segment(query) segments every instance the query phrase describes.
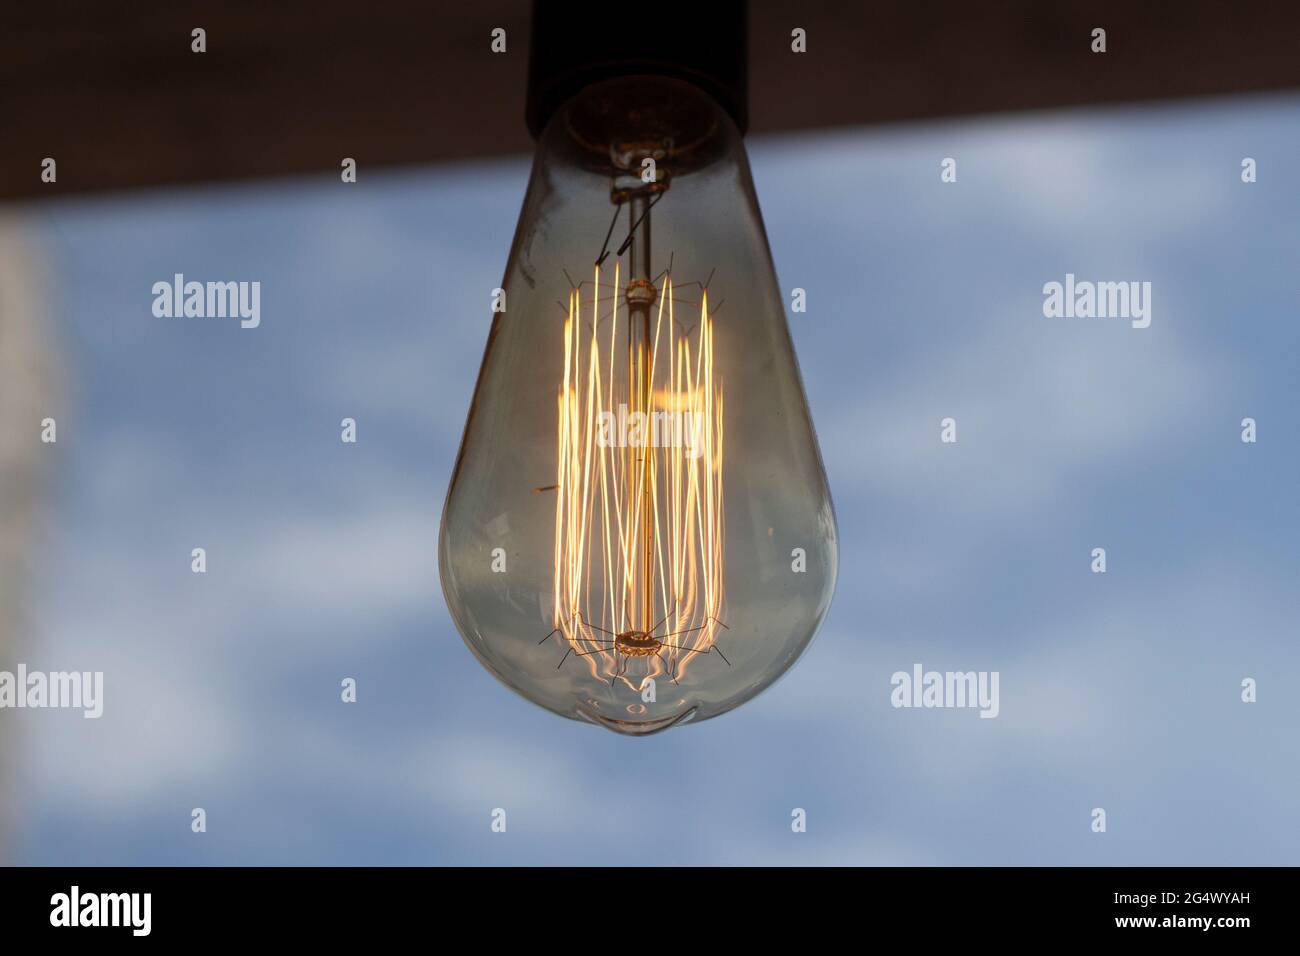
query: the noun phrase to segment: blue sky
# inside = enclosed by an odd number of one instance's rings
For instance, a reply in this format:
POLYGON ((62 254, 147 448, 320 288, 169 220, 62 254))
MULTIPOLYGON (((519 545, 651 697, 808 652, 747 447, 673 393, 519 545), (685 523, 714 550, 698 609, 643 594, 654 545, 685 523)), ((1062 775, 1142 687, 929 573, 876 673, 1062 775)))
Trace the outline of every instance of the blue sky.
POLYGON ((1300 97, 1276 96, 794 135, 749 142, 755 179, 782 287, 807 289, 808 309, 790 322, 838 511, 841 547, 837 600, 806 657, 769 692, 721 719, 636 741, 555 717, 510 694, 476 663, 451 626, 438 586, 435 543, 442 502, 529 168, 524 159, 361 175, 346 187, 327 169, 319 178, 67 202, 28 210, 29 239, 48 256, 65 392, 24 655, 31 668, 104 670, 105 716, 10 711, 17 751, 15 861, 32 864, 427 863, 1295 864, 1300 859, 1297 652, 1297 311, 1300 97), (152 316, 150 287, 174 275, 262 281, 262 327, 152 316), (931 669, 1000 671, 1001 714, 891 708, 889 676, 918 662, 931 669), (1065 277, 1152 282, 1153 323, 1043 317, 1042 285, 1065 277), (339 703, 341 677, 359 680, 358 704, 339 703), (190 574, 190 549, 207 548, 208 574, 190 574), (342 417, 358 420, 357 445, 338 442, 342 417), (938 442, 943 417, 958 420, 958 444, 938 442), (1242 677, 1259 680, 1258 703, 1239 701, 1242 677), (1259 421, 1258 444, 1238 440, 1244 416, 1259 421), (190 808, 206 808, 208 833, 190 833, 190 808), (1108 573, 1090 574, 1090 551, 1107 548, 1108 573), (1259 182, 1239 181, 1243 156, 1258 160, 1259 182), (1108 833, 1090 832, 1091 808, 1107 809, 1108 833), (939 162, 956 157, 958 182, 941 184, 939 162), (808 810, 808 832, 791 833, 791 808, 808 810), (489 831, 494 807, 508 810, 507 833, 489 831))

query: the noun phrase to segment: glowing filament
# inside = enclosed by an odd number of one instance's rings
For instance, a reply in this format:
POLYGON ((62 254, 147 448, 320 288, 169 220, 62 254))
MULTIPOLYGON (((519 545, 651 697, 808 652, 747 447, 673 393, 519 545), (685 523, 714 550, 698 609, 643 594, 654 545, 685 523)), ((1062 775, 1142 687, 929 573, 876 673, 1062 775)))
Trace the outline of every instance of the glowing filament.
POLYGON ((678 681, 693 658, 711 649, 723 612, 723 397, 714 373, 714 333, 705 291, 701 295, 698 322, 688 327, 675 321, 672 279, 666 275, 652 302, 634 301, 620 289, 618 268, 605 300, 614 307, 603 317, 599 266, 589 304, 578 289, 570 293, 564 331, 564 378, 558 390, 557 485, 554 558, 554 625, 595 676, 639 686, 639 681, 662 674, 678 681))

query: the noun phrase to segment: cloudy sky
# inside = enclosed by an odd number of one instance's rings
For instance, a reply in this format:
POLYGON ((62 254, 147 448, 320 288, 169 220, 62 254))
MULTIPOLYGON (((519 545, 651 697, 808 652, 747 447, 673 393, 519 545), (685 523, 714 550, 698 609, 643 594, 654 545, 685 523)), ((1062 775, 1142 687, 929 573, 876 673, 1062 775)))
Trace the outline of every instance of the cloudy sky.
POLYGON ((775 688, 726 717, 636 741, 553 716, 510 694, 476 663, 451 626, 438 586, 435 542, 443 497, 487 332, 486 292, 499 283, 528 173, 527 159, 363 175, 355 187, 320 178, 61 203, 32 210, 25 227, 53 273, 54 339, 66 386, 23 653, 30 668, 104 670, 105 714, 96 722, 62 711, 7 711, 16 800, 12 856, 22 863, 1293 864, 1300 858, 1297 534, 1297 312, 1300 97, 1265 97, 753 139, 750 156, 781 283, 809 294, 791 324, 841 523, 838 596, 811 650, 775 688), (150 287, 177 274, 262 281, 262 327, 154 318, 150 287), (1000 671, 1001 714, 892 708, 889 676, 917 662, 929 669, 1000 671), (1152 282, 1152 323, 1043 317, 1043 284, 1065 278, 1152 282), (359 421, 357 446, 338 442, 342 417, 359 421), (358 704, 339 703, 341 677, 358 679, 358 704), (208 574, 190 574, 190 550, 207 548, 208 574), (957 419, 958 444, 939 443, 939 421, 957 419), (942 158, 958 159, 958 183, 939 183, 942 158), (1108 573, 1090 573, 1092 548, 1107 548, 1108 573), (1259 182, 1240 182, 1243 156, 1258 160, 1259 182), (1245 416, 1258 419, 1259 442, 1239 441, 1245 416), (207 810, 208 833, 190 832, 192 807, 207 810), (1240 702, 1244 677, 1258 679, 1258 703, 1240 702), (1092 808, 1107 809, 1107 833, 1090 832, 1092 808), (494 807, 508 810, 507 833, 489 831, 494 807), (808 811, 807 833, 790 832, 793 807, 808 811))

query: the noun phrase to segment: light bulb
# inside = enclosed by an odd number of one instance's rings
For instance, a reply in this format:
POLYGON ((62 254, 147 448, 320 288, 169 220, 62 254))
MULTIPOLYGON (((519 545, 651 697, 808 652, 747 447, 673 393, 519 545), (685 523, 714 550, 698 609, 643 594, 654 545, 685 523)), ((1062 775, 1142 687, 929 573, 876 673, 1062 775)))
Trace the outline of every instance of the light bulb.
POLYGON ((639 75, 594 82, 557 108, 544 125, 481 370, 445 506, 440 545, 442 584, 456 625, 476 657, 507 686, 550 711, 632 735, 721 715, 759 693, 789 668, 808 645, 829 605, 836 575, 836 530, 832 506, 739 131, 728 112, 694 84, 672 77, 639 75))

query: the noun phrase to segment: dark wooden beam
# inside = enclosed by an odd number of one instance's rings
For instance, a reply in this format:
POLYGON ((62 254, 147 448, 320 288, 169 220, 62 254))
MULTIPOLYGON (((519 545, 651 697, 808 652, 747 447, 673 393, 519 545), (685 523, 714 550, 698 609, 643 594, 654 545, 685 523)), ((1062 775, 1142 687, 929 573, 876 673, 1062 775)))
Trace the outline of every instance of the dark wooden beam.
MULTIPOLYGON (((336 177, 342 157, 355 157, 362 168, 467 159, 529 150, 523 115, 529 12, 527 0, 477 0, 472 4, 393 0, 372 4, 327 0, 296 4, 233 0, 218 5, 174 0, 135 0, 128 4, 48 1, 0 12, 0 199, 46 198, 70 193, 316 173, 336 177), (41 183, 40 162, 49 155, 58 161, 58 183, 41 183), (496 26, 507 30, 507 53, 492 54, 489 35, 496 26), (191 53, 191 29, 206 29, 208 52, 191 53)), ((750 20, 752 132, 764 132, 1300 87, 1300 4, 1292 0, 1147 0, 1006 0, 1002 2, 753 0, 750 20), (791 53, 789 32, 797 26, 808 31, 808 53, 791 53), (1107 29, 1107 53, 1089 52, 1092 28, 1107 29)), ((650 6, 611 8, 611 41, 639 15, 650 6)))
POLYGON ((31 4, 20 12, 6 10, 0 36, 0 195, 7 198, 308 173, 337 176, 342 157, 354 157, 362 170, 388 164, 453 160, 527 150, 531 143, 522 122, 529 5, 521 0, 477 0, 472 4, 437 3, 432 0, 388 0, 377 4, 321 0, 308 4, 234 0, 217 5, 170 0, 134 0, 123 5, 98 2, 31 4), (58 161, 58 186, 40 183, 40 161, 48 155, 58 161), (507 54, 490 53, 490 31, 497 26, 507 29, 507 54), (206 29, 207 53, 191 53, 191 29, 206 29))
POLYGON ((755 131, 900 121, 996 112, 1240 93, 1300 87, 1300 3, 1295 0, 1064 0, 881 0, 859 3, 812 2, 785 4, 756 0, 751 32, 751 100, 755 131), (773 51, 789 50, 789 23, 804 26, 809 32, 808 54, 779 56, 773 51), (1098 27, 1106 29, 1107 53, 1091 52, 1091 31, 1098 27))

